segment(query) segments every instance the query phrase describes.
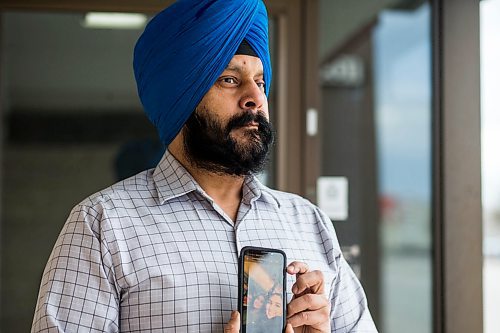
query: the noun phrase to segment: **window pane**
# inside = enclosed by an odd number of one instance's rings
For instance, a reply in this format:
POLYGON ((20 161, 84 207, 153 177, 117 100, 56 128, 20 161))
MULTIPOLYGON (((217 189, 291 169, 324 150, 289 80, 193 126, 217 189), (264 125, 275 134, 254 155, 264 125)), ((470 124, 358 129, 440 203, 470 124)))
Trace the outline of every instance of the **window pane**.
MULTIPOLYGON (((360 276, 368 296, 369 305, 381 332, 432 332, 431 222, 430 218, 431 196, 431 9, 427 1, 342 1, 322 0, 320 8, 320 34, 322 117, 322 170, 318 188, 340 189, 347 181, 348 199, 347 215, 332 212, 331 216, 346 256, 360 276)), ((318 192, 318 199, 329 195, 318 192)))
POLYGON ((430 6, 426 4, 412 11, 386 10, 379 17, 379 25, 375 35, 375 70, 377 142, 379 177, 379 190, 381 202, 382 290, 384 332, 431 332, 432 309, 430 208, 431 204, 431 119, 431 57, 430 34, 430 6))

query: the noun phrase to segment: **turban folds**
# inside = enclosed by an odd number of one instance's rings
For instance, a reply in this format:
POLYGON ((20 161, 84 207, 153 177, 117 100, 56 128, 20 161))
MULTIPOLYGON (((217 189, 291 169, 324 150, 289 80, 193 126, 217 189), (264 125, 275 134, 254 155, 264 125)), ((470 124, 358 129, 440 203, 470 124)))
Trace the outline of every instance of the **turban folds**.
POLYGON ((227 66, 244 38, 262 61, 266 86, 266 92, 268 96, 271 79, 271 68, 268 39, 268 20, 266 8, 262 0, 179 0, 155 16, 149 23, 135 46, 133 67, 139 95, 147 116, 157 129, 163 144, 168 145, 178 133, 198 104, 227 66))

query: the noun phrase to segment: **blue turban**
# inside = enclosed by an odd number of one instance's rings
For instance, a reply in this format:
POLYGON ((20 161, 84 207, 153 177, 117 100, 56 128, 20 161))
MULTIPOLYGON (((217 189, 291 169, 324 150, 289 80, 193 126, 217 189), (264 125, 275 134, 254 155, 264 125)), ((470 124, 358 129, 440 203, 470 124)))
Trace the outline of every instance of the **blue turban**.
POLYGON ((158 130, 161 141, 166 145, 170 144, 201 100, 227 66, 244 38, 262 61, 266 86, 266 92, 268 96, 271 79, 271 67, 268 40, 268 20, 266 8, 262 0, 179 0, 155 16, 149 23, 135 46, 133 66, 140 99, 148 117, 158 130))

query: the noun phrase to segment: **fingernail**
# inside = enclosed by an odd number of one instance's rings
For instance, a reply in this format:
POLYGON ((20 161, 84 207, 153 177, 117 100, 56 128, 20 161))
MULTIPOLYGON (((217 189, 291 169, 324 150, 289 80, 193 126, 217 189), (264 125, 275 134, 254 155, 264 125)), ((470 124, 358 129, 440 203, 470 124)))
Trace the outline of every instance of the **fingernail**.
POLYGON ((298 288, 295 284, 292 289, 292 291, 295 295, 298 291, 298 288))
POLYGON ((237 311, 232 311, 231 316, 231 318, 235 319, 237 315, 237 311))

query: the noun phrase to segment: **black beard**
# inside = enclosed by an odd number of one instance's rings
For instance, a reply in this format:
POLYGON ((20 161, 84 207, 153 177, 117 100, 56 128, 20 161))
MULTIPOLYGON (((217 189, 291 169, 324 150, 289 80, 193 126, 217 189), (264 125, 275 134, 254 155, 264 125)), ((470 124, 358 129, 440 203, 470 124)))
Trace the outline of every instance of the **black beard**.
POLYGON ((184 129, 184 145, 187 157, 192 165, 213 173, 237 176, 244 176, 257 173, 263 170, 266 163, 269 149, 274 141, 274 133, 271 125, 260 111, 255 114, 249 111, 233 116, 224 128, 217 118, 211 115, 209 110, 205 108, 201 110, 197 108, 186 122, 184 129), (239 142, 231 137, 231 131, 242 127, 253 121, 258 124, 258 129, 244 129, 245 142, 239 142))

